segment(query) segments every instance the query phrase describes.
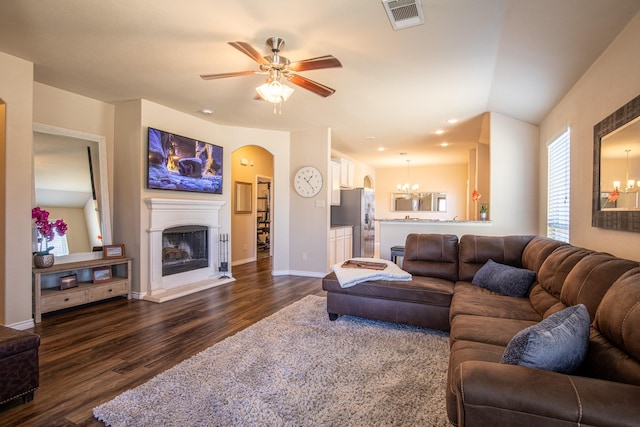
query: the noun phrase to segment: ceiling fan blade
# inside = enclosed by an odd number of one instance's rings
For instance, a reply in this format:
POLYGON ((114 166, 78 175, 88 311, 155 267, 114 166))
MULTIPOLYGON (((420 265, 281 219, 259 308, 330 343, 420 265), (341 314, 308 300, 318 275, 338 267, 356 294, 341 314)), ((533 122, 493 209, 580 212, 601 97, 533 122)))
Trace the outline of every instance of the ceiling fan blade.
POLYGON ((332 55, 326 55, 324 56, 318 57, 294 62, 289 65, 289 69, 296 71, 304 71, 317 69, 332 68, 343 67, 339 60, 332 55))
POLYGON ((263 56, 248 43, 239 41, 229 42, 227 43, 229 44, 248 56, 260 64, 268 65, 269 63, 263 56))
POLYGON ((335 93, 335 89, 328 87, 316 82, 301 76, 294 74, 287 78, 291 83, 301 87, 315 93, 320 96, 327 97, 335 93))
POLYGON ((238 72, 233 72, 227 73, 213 74, 201 75, 201 78, 205 80, 209 80, 216 79, 232 77, 241 76, 251 75, 256 74, 260 74, 263 72, 259 71, 242 71, 238 72))

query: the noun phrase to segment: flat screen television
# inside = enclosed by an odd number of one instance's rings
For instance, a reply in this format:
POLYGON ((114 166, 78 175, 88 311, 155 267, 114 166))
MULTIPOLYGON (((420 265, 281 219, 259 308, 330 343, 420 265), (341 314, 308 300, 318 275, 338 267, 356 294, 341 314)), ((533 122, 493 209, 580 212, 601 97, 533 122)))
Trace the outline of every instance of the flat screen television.
POLYGON ((149 127, 148 132, 148 160, 147 189, 157 189, 222 194, 223 147, 149 127))

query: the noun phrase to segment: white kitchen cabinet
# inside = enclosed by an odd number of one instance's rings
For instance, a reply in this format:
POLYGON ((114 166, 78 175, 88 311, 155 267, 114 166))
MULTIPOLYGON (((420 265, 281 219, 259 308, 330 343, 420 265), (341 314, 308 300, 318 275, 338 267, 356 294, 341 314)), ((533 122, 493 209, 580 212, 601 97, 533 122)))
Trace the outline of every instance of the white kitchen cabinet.
POLYGON ((340 187, 347 188, 355 188, 355 167, 354 163, 349 160, 342 158, 335 158, 331 161, 338 163, 340 166, 340 187))
POLYGON ((353 232, 352 227, 345 227, 344 242, 344 259, 346 260, 352 258, 353 254, 352 255, 353 249, 353 232))
POLYGON ((352 257, 352 251, 353 231, 351 226, 339 226, 330 228, 329 268, 335 264, 344 262, 352 257))
POLYGON ((331 206, 339 206, 341 201, 340 198, 340 187, 341 171, 341 167, 340 163, 331 160, 331 206))

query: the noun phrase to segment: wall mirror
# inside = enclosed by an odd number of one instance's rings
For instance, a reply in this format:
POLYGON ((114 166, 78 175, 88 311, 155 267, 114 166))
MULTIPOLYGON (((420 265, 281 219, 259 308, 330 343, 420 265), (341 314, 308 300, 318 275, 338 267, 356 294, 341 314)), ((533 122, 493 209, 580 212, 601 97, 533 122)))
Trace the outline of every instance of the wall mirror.
POLYGON ((638 188, 640 184, 640 117, 637 118, 601 138, 600 188, 601 196, 601 209, 631 210, 639 208, 638 201, 638 188))
POLYGON ((239 214, 247 214, 252 212, 252 183, 236 181, 235 184, 234 199, 235 197, 234 213, 239 214))
POLYGON ((413 192, 411 193, 406 192, 402 193, 391 193, 391 211, 404 212, 447 212, 447 197, 446 192, 413 192))
POLYGON ((640 184, 640 95, 594 126, 594 157, 592 211, 592 226, 611 229, 640 232, 640 207, 638 197, 638 188, 640 184))
POLYGON ((103 255, 93 250, 111 242, 112 236, 107 172, 106 137, 37 123, 33 124, 35 205, 49 211, 51 220, 61 218, 69 225, 66 235, 69 255, 56 257, 57 263, 99 258, 103 255))

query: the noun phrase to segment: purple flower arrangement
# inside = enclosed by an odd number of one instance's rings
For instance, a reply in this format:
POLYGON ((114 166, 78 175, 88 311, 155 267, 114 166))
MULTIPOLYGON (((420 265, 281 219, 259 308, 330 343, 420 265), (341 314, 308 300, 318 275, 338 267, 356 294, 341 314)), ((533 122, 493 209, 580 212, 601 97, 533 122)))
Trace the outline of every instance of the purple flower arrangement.
POLYGON ((61 219, 53 221, 49 221, 49 212, 38 207, 32 208, 32 219, 35 219, 35 224, 38 231, 38 238, 40 249, 39 251, 34 252, 34 255, 48 255, 50 251, 55 248, 52 246, 47 246, 47 242, 48 242, 54 239, 56 233, 60 236, 64 236, 67 230, 67 224, 61 219))

